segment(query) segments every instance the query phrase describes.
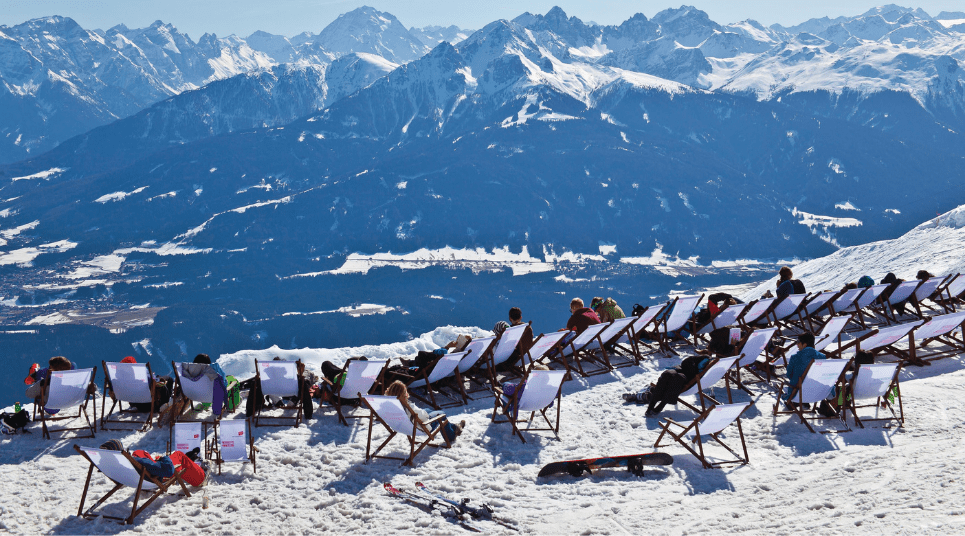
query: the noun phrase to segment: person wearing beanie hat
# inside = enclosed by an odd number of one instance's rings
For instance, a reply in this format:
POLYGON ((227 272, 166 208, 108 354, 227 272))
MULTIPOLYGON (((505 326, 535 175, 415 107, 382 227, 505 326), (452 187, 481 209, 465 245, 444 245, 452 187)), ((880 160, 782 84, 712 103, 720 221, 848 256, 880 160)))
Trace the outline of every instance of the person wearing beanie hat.
POLYGON ((858 279, 857 284, 858 288, 866 288, 870 287, 874 285, 874 280, 869 276, 865 275, 858 279))
POLYGON ((121 363, 137 363, 136 359, 132 356, 125 356, 121 361, 121 363))

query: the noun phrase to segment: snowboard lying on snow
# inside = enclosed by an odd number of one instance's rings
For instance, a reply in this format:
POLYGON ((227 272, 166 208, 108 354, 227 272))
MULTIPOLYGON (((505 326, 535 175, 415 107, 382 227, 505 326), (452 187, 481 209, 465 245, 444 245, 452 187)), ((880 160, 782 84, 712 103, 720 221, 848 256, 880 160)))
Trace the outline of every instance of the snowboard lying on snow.
POLYGON ((573 476, 580 476, 585 472, 590 473, 594 470, 602 468, 621 467, 627 467, 630 472, 637 476, 643 476, 643 466, 669 465, 673 464, 673 458, 670 454, 653 452, 642 454, 574 460, 555 462, 545 465, 538 474, 538 478, 558 474, 569 474, 573 476))

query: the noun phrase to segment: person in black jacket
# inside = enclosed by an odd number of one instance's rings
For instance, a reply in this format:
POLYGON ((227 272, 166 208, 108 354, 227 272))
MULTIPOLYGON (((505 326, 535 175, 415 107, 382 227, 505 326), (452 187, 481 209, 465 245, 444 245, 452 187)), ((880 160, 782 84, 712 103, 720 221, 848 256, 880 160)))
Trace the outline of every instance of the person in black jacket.
POLYGON ((640 404, 648 403, 648 408, 645 414, 646 417, 655 417, 662 411, 667 404, 674 404, 679 396, 690 382, 694 380, 706 366, 709 361, 708 357, 701 355, 684 358, 680 365, 662 372, 656 383, 652 383, 644 390, 638 393, 625 393, 623 397, 624 401, 640 404))

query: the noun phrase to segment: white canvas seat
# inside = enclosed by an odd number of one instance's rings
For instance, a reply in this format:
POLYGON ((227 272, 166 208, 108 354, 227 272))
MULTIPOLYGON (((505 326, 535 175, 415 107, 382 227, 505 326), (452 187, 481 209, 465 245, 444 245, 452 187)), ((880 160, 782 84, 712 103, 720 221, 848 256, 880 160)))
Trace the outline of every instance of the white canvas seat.
MULTIPOLYGON (((815 350, 823 353, 829 357, 839 357, 843 351, 857 344, 864 339, 860 337, 852 340, 847 344, 843 346, 843 333, 847 325, 851 322, 854 313, 830 317, 822 328, 820 332, 815 335, 815 350), (833 350, 829 350, 830 345, 836 342, 838 346, 833 350)), ((778 357, 773 364, 776 366, 787 366, 787 353, 794 348, 795 343, 791 342, 790 344, 782 348, 777 351, 778 357), (781 363, 777 362, 780 359, 781 363)), ((865 335, 870 337, 870 333, 865 335)))
POLYGON ((806 294, 792 294, 787 296, 776 304, 768 315, 768 323, 772 325, 777 325, 795 315, 801 308, 808 295, 806 294))
POLYGON ((916 321, 877 329, 868 334, 844 346, 848 347, 853 346, 856 352, 862 350, 872 352, 880 352, 903 361, 910 361, 919 364, 922 363, 914 357, 909 350, 899 348, 895 345, 907 336, 910 349, 915 346, 912 332, 915 328, 923 323, 920 319, 916 321))
POLYGON ((938 300, 943 285, 951 276, 933 277, 923 281, 915 291, 913 297, 909 299, 909 303, 914 307, 914 313, 918 318, 925 319, 925 314, 922 309, 923 306, 928 307, 924 302, 929 299, 938 300))
POLYGON ((829 312, 832 316, 849 309, 853 307, 860 296, 865 292, 865 288, 858 288, 847 290, 829 304, 828 305, 829 312))
POLYGON ((440 415, 423 422, 414 411, 406 407, 406 403, 396 397, 371 395, 362 395, 363 402, 370 410, 368 438, 366 449, 366 463, 375 458, 403 460, 402 466, 413 465, 414 458, 427 446, 451 448, 451 444, 444 434, 439 433, 444 429, 441 422, 446 416, 440 415), (401 435, 407 439, 409 446, 408 456, 404 457, 382 456, 378 454, 396 435, 401 435), (380 424, 390 435, 374 452, 371 450, 373 430, 376 423, 380 424), (444 444, 435 444, 431 442, 439 435, 444 444), (440 425, 432 429, 431 425, 440 420, 440 425))
MULTIPOLYGON (((694 342, 688 341, 679 334, 690 321, 693 325, 694 313, 699 303, 703 298, 703 294, 696 296, 681 296, 674 299, 670 307, 670 313, 655 322, 655 328, 653 332, 661 352, 679 355, 672 349, 672 334, 677 334, 679 339, 694 345, 694 342)), ((696 340, 695 332, 691 337, 696 340)))
POLYGON ((617 347, 618 340, 626 335, 632 327, 632 324, 636 321, 636 317, 626 317, 612 321, 599 337, 601 344, 599 351, 604 362, 610 368, 620 368, 640 364, 634 353, 622 354, 617 347), (622 361, 614 362, 614 357, 620 357, 622 361))
POLYGON ((703 335, 708 335, 710 332, 720 328, 728 327, 736 324, 738 319, 749 304, 735 304, 727 307, 722 310, 716 315, 706 324, 697 331, 698 336, 703 335))
POLYGON ((961 297, 965 291, 965 274, 957 274, 949 278, 949 279, 938 291, 939 295, 938 302, 946 312, 954 312, 963 302, 961 297))
POLYGON ((463 381, 459 369, 459 365, 467 355, 471 354, 471 350, 469 351, 445 354, 438 359, 430 372, 422 371, 422 377, 415 380, 408 384, 408 388, 412 396, 428 404, 437 409, 467 404, 468 397, 463 386, 463 381), (432 385, 451 377, 454 385, 459 387, 455 397, 448 397, 450 402, 443 402, 440 396, 447 396, 439 387, 432 385), (421 396, 415 391, 420 389, 425 391, 425 397, 421 396))
POLYGON ((290 424, 297 428, 300 424, 303 413, 302 378, 298 371, 301 361, 285 361, 281 360, 261 361, 255 359, 255 381, 257 388, 257 393, 249 393, 249 396, 261 396, 276 400, 290 398, 295 398, 295 402, 287 406, 283 411, 294 411, 294 416, 276 415, 267 416, 262 414, 272 409, 260 404, 256 404, 253 417, 255 426, 286 426, 290 424))
POLYGON ((771 362, 767 353, 767 347, 778 328, 757 328, 747 336, 737 353, 739 358, 733 369, 729 374, 734 381, 736 386, 751 395, 742 377, 742 371, 746 371, 756 378, 758 382, 764 382, 769 380, 769 374, 766 380, 751 368, 757 363, 757 358, 765 354, 764 364, 771 362))
POLYGON ((198 447, 205 458, 210 458, 211 450, 210 446, 207 440, 207 423, 199 422, 175 422, 169 429, 169 438, 167 452, 169 454, 175 451, 186 453, 198 447))
MULTIPOLYGON (((827 418, 819 415, 805 416, 804 404, 814 406, 834 395, 835 387, 843 387, 842 378, 847 367, 851 363, 851 359, 825 359, 812 361, 801 377, 797 385, 788 385, 786 377, 778 388, 778 397, 781 398, 786 389, 790 389, 790 395, 786 401, 794 403, 785 410, 780 410, 781 400, 775 403, 773 414, 793 414, 798 416, 803 424, 814 434, 815 430, 809 421, 814 421, 827 418)), ((835 431, 848 431, 847 428, 835 431)), ((831 419, 840 419, 838 416, 831 419)), ((821 431, 826 433, 831 431, 821 431)))
POLYGON ((965 311, 932 317, 928 322, 919 326, 912 332, 909 347, 909 360, 913 362, 928 362, 946 357, 965 353, 965 339, 961 330, 965 327, 965 311), (928 351, 927 346, 937 343, 945 345, 948 349, 937 349, 933 351, 928 351))
POLYGON ((885 364, 870 364, 860 365, 851 380, 849 393, 850 397, 845 409, 850 411, 856 424, 863 429, 865 422, 886 421, 896 421, 899 427, 903 425, 904 418, 899 385, 899 379, 900 363, 887 363, 885 364), (858 408, 874 408, 876 415, 872 417, 859 417, 858 408), (880 418, 876 416, 884 406, 891 413, 891 417, 880 418), (858 401, 875 400, 869 404, 859 405, 858 401), (896 404, 898 409, 897 414, 895 410, 896 404), (893 399, 889 400, 889 393, 893 399))
POLYGON ((342 381, 333 385, 326 379, 324 383, 328 384, 333 394, 331 402, 335 409, 340 422, 347 426, 349 418, 365 418, 369 415, 347 414, 342 406, 349 405, 354 400, 361 404, 360 396, 368 394, 378 387, 378 392, 384 392, 384 373, 388 366, 388 360, 365 360, 353 358, 347 361, 343 367, 342 381))
POLYGON ((517 348, 522 337, 529 324, 521 324, 516 326, 512 326, 506 329, 500 336, 492 355, 491 366, 495 367, 507 362, 517 348))
POLYGON ((51 433, 62 433, 70 431, 89 431, 90 435, 81 437, 95 437, 96 411, 96 402, 94 406, 94 420, 92 421, 87 411, 88 403, 90 399, 96 367, 92 368, 63 371, 50 371, 43 381, 42 394, 39 400, 44 401, 42 409, 35 402, 34 421, 37 420, 38 409, 42 426, 42 431, 44 439, 51 439, 51 433), (86 420, 86 425, 53 429, 48 426, 48 422, 77 419, 82 417, 86 420), (75 408, 79 409, 77 415, 67 415, 75 408))
POLYGON ((743 314, 739 318, 739 323, 747 327, 751 327, 768 314, 776 304, 777 298, 760 299, 748 305, 743 314))
POLYGON ((179 484, 185 496, 190 497, 191 495, 181 478, 182 469, 177 470, 171 478, 163 479, 152 477, 127 451, 102 450, 74 445, 74 449, 86 459, 90 464, 77 515, 86 519, 101 517, 131 524, 138 515, 164 493, 175 483, 179 484), (133 504, 129 514, 126 518, 101 514, 95 514, 94 510, 116 492, 126 486, 134 489, 133 504), (84 508, 95 467, 114 484, 114 487, 101 497, 87 511, 84 508), (148 499, 138 508, 141 491, 153 491, 148 499))
POLYGON ((610 372, 612 368, 604 359, 597 357, 596 352, 600 351, 604 357, 606 353, 600 335, 609 327, 610 323, 602 323, 588 326, 585 330, 563 346, 562 361, 569 371, 571 367, 565 358, 573 358, 576 370, 584 377, 610 372), (584 367, 584 363, 591 366, 584 367))
POLYGON ((803 304, 797 313, 798 318, 795 320, 788 320, 787 323, 803 330, 814 332, 819 327, 823 324, 822 318, 829 315, 833 316, 832 304, 841 296, 848 292, 847 290, 842 290, 838 291, 824 291, 810 296, 803 304))
POLYGON ((617 344, 620 349, 630 352, 634 354, 638 362, 644 356, 640 350, 640 336, 647 332, 647 327, 651 325, 666 308, 667 304, 662 305, 657 305, 648 307, 638 316, 635 319, 627 333, 617 339, 617 344))
POLYGON ((854 321, 858 324, 858 328, 867 329, 870 321, 875 320, 874 312, 870 312, 872 307, 877 301, 884 291, 891 286, 888 284, 878 284, 864 289, 855 301, 854 305, 846 309, 838 309, 838 311, 855 312, 854 321))
POLYGON ((101 430, 108 430, 107 425, 139 425, 143 431, 148 428, 154 416, 154 405, 155 387, 152 373, 148 363, 118 363, 102 361, 102 365, 105 372, 104 394, 102 398, 101 425, 101 430), (135 403, 143 404, 148 402, 152 408, 143 422, 135 417, 129 420, 111 419, 115 409, 121 414, 138 415, 130 405, 135 403), (113 400, 110 408, 106 410, 106 401, 109 396, 113 400), (128 410, 123 410, 122 403, 130 404, 128 410))
POLYGON ((509 422, 513 429, 513 434, 518 435, 524 444, 526 441, 518 425, 522 422, 529 422, 531 426, 535 421, 536 413, 540 414, 547 427, 541 428, 527 427, 524 431, 552 431, 559 441, 559 432, 561 409, 562 384, 566 376, 566 371, 558 371, 530 370, 524 377, 511 396, 504 395, 500 388, 495 399, 495 403, 492 419, 492 423, 500 423, 509 422), (553 404, 556 409, 555 423, 551 420, 547 412, 553 404), (531 414, 525 419, 519 418, 526 413, 531 414), (500 419, 500 415, 506 419, 500 419))
POLYGON ((923 282, 916 279, 899 283, 883 301, 877 303, 873 307, 880 315, 884 317, 885 321, 890 324, 898 322, 896 306, 901 303, 913 298, 915 292, 923 282))
POLYGON ((461 374, 465 374, 471 369, 488 357, 497 339, 496 337, 487 337, 474 339, 466 346, 464 359, 460 363, 458 369, 461 374))
POLYGON ((706 408, 705 400, 713 404, 721 403, 705 392, 713 387, 722 380, 725 380, 725 387, 728 398, 728 402, 732 401, 729 383, 727 379, 728 373, 737 362, 740 356, 722 358, 712 358, 705 367, 678 396, 677 402, 698 413, 706 408), (696 396, 701 410, 683 400, 684 396, 696 396))
POLYGON ((680 423, 668 418, 660 423, 661 431, 653 447, 658 449, 665 435, 670 437, 698 459, 704 468, 712 468, 734 463, 747 464, 749 459, 745 440, 740 422, 740 415, 752 404, 749 402, 731 404, 713 405, 705 409, 691 422, 687 424, 680 423), (705 450, 705 443, 704 436, 708 436, 735 457, 731 459, 719 459, 711 460, 705 450), (737 434, 740 439, 743 456, 722 441, 720 435, 732 424, 736 424, 737 434), (672 425, 677 431, 670 430, 672 425), (696 445, 696 450, 692 445, 696 445))
POLYGON ((221 474, 223 464, 228 463, 248 462, 252 464, 253 472, 257 472, 256 455, 258 449, 254 446, 251 431, 250 419, 222 419, 216 431, 217 447, 215 462, 218 466, 219 474, 221 474))
MULTIPOLYGON (((176 385, 176 393, 180 393, 186 402, 180 414, 176 415, 174 420, 185 421, 205 420, 205 417, 186 418, 186 411, 194 408, 195 404, 213 404, 215 384, 213 379, 203 372, 211 367, 212 365, 201 363, 172 362, 176 385)), ((224 407, 216 408, 212 405, 211 408, 216 420, 221 416, 224 407)), ((235 383, 227 384, 226 391, 230 391, 235 383)))

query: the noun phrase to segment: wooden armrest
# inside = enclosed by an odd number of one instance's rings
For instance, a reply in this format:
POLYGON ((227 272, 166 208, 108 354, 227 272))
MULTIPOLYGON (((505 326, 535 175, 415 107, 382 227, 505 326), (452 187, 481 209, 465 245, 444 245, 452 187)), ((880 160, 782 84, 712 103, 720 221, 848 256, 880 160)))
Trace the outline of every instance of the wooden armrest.
POLYGON ((433 423, 442 419, 446 419, 448 417, 447 416, 443 414, 444 415, 438 415, 426 421, 423 421, 422 424, 427 425, 433 423))

